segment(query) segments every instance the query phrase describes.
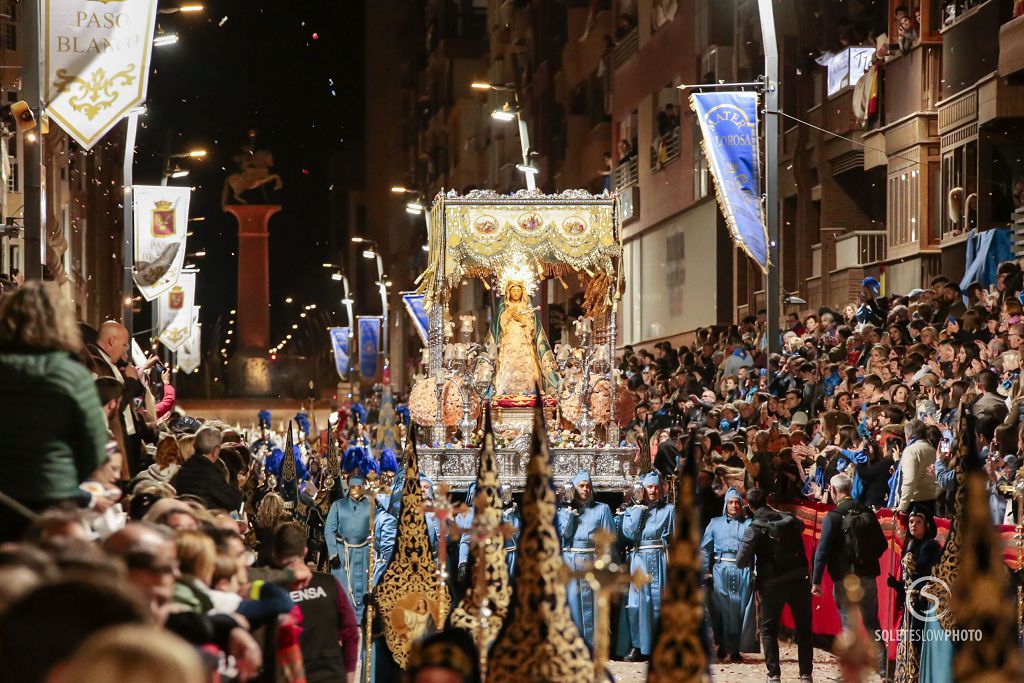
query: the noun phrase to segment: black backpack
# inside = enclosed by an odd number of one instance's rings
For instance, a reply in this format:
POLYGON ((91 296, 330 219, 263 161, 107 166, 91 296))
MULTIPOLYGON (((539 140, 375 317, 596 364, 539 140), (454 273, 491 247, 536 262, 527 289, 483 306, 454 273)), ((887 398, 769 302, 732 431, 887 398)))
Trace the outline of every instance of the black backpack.
POLYGON ((881 526, 872 510, 858 504, 842 516, 841 529, 843 535, 844 553, 847 560, 852 566, 858 566, 869 565, 878 561, 884 553, 887 547, 887 543, 881 526))
POLYGON ((807 568, 808 564, 802 538, 802 530, 800 525, 792 523, 792 515, 784 512, 779 512, 781 519, 759 522, 758 525, 765 536, 771 550, 772 563, 775 569, 779 572, 800 567, 807 568))

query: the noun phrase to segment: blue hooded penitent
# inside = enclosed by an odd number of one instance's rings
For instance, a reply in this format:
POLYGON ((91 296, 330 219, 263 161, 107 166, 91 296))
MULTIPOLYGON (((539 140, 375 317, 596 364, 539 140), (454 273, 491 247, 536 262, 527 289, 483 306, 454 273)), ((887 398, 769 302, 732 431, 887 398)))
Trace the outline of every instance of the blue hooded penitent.
POLYGON ((389 448, 385 448, 380 452, 379 467, 381 472, 398 472, 398 463, 397 458, 393 450, 389 448))
POLYGON ((363 458, 363 454, 366 450, 364 446, 352 445, 347 448, 344 453, 341 460, 341 470, 344 472, 352 472, 358 468, 363 458))
POLYGON ((877 294, 880 290, 880 284, 878 280, 874 277, 868 276, 863 279, 861 286, 877 294))
POLYGON ((660 485, 662 482, 660 474, 656 471, 652 471, 645 475, 642 480, 642 484, 645 486, 656 485, 660 485))
POLYGON ((585 470, 582 470, 574 476, 572 480, 573 485, 577 486, 584 481, 592 485, 591 477, 589 471, 585 470))
POLYGON ((295 417, 295 421, 299 426, 300 430, 308 437, 310 434, 310 423, 309 418, 307 414, 303 412, 298 412, 295 417))
POLYGON ((730 500, 739 500, 742 506, 743 501, 742 496, 735 488, 730 487, 724 496, 723 510, 723 514, 726 514, 726 509, 728 504, 730 500))
POLYGON ((711 520, 705 530, 701 543, 703 571, 713 576, 706 599, 715 642, 725 653, 734 654, 757 650, 756 625, 751 568, 739 568, 734 560, 752 520, 741 514, 731 518, 725 511, 725 506, 732 500, 742 501, 742 496, 735 488, 729 488, 724 497, 723 514, 711 520))

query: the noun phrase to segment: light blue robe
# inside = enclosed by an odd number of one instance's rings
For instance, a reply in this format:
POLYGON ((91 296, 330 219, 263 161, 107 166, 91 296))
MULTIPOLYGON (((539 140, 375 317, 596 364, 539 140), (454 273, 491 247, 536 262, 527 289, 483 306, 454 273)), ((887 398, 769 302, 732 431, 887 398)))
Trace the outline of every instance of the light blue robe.
POLYGON ((662 593, 667 577, 667 547, 674 530, 675 512, 673 504, 662 504, 651 508, 641 505, 634 505, 622 515, 622 537, 634 547, 630 552, 630 572, 643 571, 651 580, 639 589, 630 584, 626 608, 630 634, 631 646, 638 648, 643 655, 651 655, 654 637, 660 616, 662 593), (644 520, 644 510, 648 513, 644 520))
MULTIPOLYGON (((339 558, 341 567, 330 570, 345 590, 353 605, 357 621, 361 621, 364 607, 363 597, 369 588, 369 559, 370 555, 369 512, 370 500, 364 497, 358 501, 345 497, 334 502, 329 510, 324 531, 329 556, 339 558)), ((396 519, 377 508, 374 523, 374 586, 381 576, 393 552, 397 527, 396 519)))
MULTIPOLYGON (((563 558, 571 571, 584 571, 594 562, 594 548, 593 533, 601 528, 614 532, 613 516, 607 504, 596 502, 591 498, 587 505, 578 509, 578 515, 574 514, 577 510, 565 507, 559 508, 556 514, 556 523, 563 550, 563 558)), ((584 582, 573 580, 568 585, 568 603, 573 619, 589 647, 593 648, 595 623, 595 600, 591 588, 584 582)))
POLYGON ((734 558, 746 530, 750 525, 751 519, 740 520, 723 515, 710 520, 703 537, 701 545, 704 574, 712 573, 712 585, 707 594, 712 627, 716 646, 722 649, 728 654, 757 651, 751 569, 737 567, 734 561, 724 561, 719 558, 734 558))
MULTIPOLYGON (((514 573, 518 543, 521 529, 521 520, 517 507, 513 506, 502 510, 502 523, 511 526, 514 530, 511 537, 505 538, 504 543, 505 555, 510 579, 514 573)), ((458 562, 459 565, 468 563, 470 555, 471 541, 470 533, 466 532, 460 538, 458 562)), ((471 509, 456 516, 456 524, 463 529, 471 529, 475 510, 471 509)))
MULTIPOLYGON (((922 626, 919 671, 919 683, 952 683, 954 679, 952 674, 953 666, 954 649, 952 640, 943 629, 940 620, 936 618, 929 621, 925 621, 922 626)), ((930 617, 934 614, 936 607, 933 603, 925 613, 925 617, 930 617)))

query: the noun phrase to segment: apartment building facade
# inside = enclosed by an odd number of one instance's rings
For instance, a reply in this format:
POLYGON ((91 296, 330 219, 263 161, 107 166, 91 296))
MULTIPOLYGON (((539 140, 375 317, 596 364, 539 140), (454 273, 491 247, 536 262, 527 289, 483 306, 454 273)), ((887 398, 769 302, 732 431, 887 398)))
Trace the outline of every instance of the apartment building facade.
MULTIPOLYGON (((755 81, 764 70, 757 0, 432 1, 421 3, 426 11, 485 16, 477 49, 423 61, 416 93, 428 102, 443 101, 425 123, 418 113, 419 136, 407 155, 422 194, 429 197, 440 188, 513 190, 526 186, 516 166, 523 158, 516 126, 490 119, 490 110, 512 105, 527 122, 538 188, 552 192, 575 187, 616 190, 620 195, 627 287, 620 309, 620 344, 648 345, 660 340, 683 341, 699 327, 726 324, 765 307, 764 275, 732 244, 715 200, 713 183, 700 148, 700 133, 682 85, 755 81), (475 80, 513 87, 480 92, 468 87, 475 80), (426 88, 435 74, 444 74, 446 90, 426 88)), ((1014 18, 1014 0, 903 0, 832 2, 774 3, 780 51, 780 163, 777 172, 780 183, 780 277, 784 294, 796 294, 808 304, 783 308, 799 314, 826 306, 839 309, 854 299, 864 276, 879 277, 887 292, 908 292, 940 272, 956 279, 964 273, 969 231, 1013 226, 1024 197, 1024 155, 1020 154, 1024 73, 1024 18, 1014 18)), ((572 315, 574 290, 552 284, 541 296, 556 336, 564 315, 572 315)), ((469 287, 459 307, 479 310, 484 293, 469 287)))
MULTIPOLYGON (((25 238, 23 189, 26 136, 43 146, 45 206, 44 277, 57 283, 68 300, 72 302, 79 318, 95 325, 107 319, 119 317, 121 308, 121 237, 123 233, 122 192, 124 136, 123 123, 90 151, 83 150, 62 130, 54 124, 24 133, 8 130, 0 146, 0 220, 0 274, 9 276, 16 272, 25 273, 25 238)), ((1 0, 0 12, 0 106, 7 107, 20 100, 23 20, 21 4, 14 0, 1 0)))

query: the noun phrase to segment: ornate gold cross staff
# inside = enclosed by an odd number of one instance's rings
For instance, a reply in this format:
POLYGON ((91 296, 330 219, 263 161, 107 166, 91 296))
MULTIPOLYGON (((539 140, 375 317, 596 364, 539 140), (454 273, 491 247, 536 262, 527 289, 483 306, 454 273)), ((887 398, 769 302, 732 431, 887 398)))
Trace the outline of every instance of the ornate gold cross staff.
MULTIPOLYGON (((430 512, 434 514, 440 525, 437 541, 438 545, 438 600, 443 593, 442 587, 446 582, 448 577, 447 558, 447 544, 450 532, 449 527, 455 515, 465 509, 464 504, 454 505, 448 495, 450 489, 447 484, 442 483, 437 486, 434 498, 430 500, 424 500, 422 506, 424 514, 430 512)), ((451 524, 455 530, 460 529, 455 525, 451 524)))
POLYGON ((508 608, 506 596, 504 605, 499 594, 496 602, 491 596, 491 578, 488 574, 488 555, 496 551, 504 554, 505 540, 513 536, 516 530, 512 525, 501 521, 501 514, 489 507, 486 498, 482 493, 478 493, 474 502, 474 518, 470 528, 454 527, 459 532, 469 534, 473 561, 473 580, 467 590, 466 598, 453 610, 451 624, 457 626, 463 626, 473 633, 477 648, 481 670, 481 680, 486 680, 487 662, 487 652, 501 625, 508 608))
POLYGON ((650 582, 650 577, 644 572, 640 570, 630 573, 628 566, 614 563, 609 550, 616 539, 614 532, 599 528, 593 535, 595 545, 594 562, 584 570, 570 570, 567 565, 562 566, 561 578, 567 582, 573 579, 585 581, 597 597, 594 651, 594 671, 593 680, 597 683, 607 680, 605 669, 606 664, 609 659, 610 643, 610 597, 612 593, 625 591, 631 586, 638 589, 650 582))

